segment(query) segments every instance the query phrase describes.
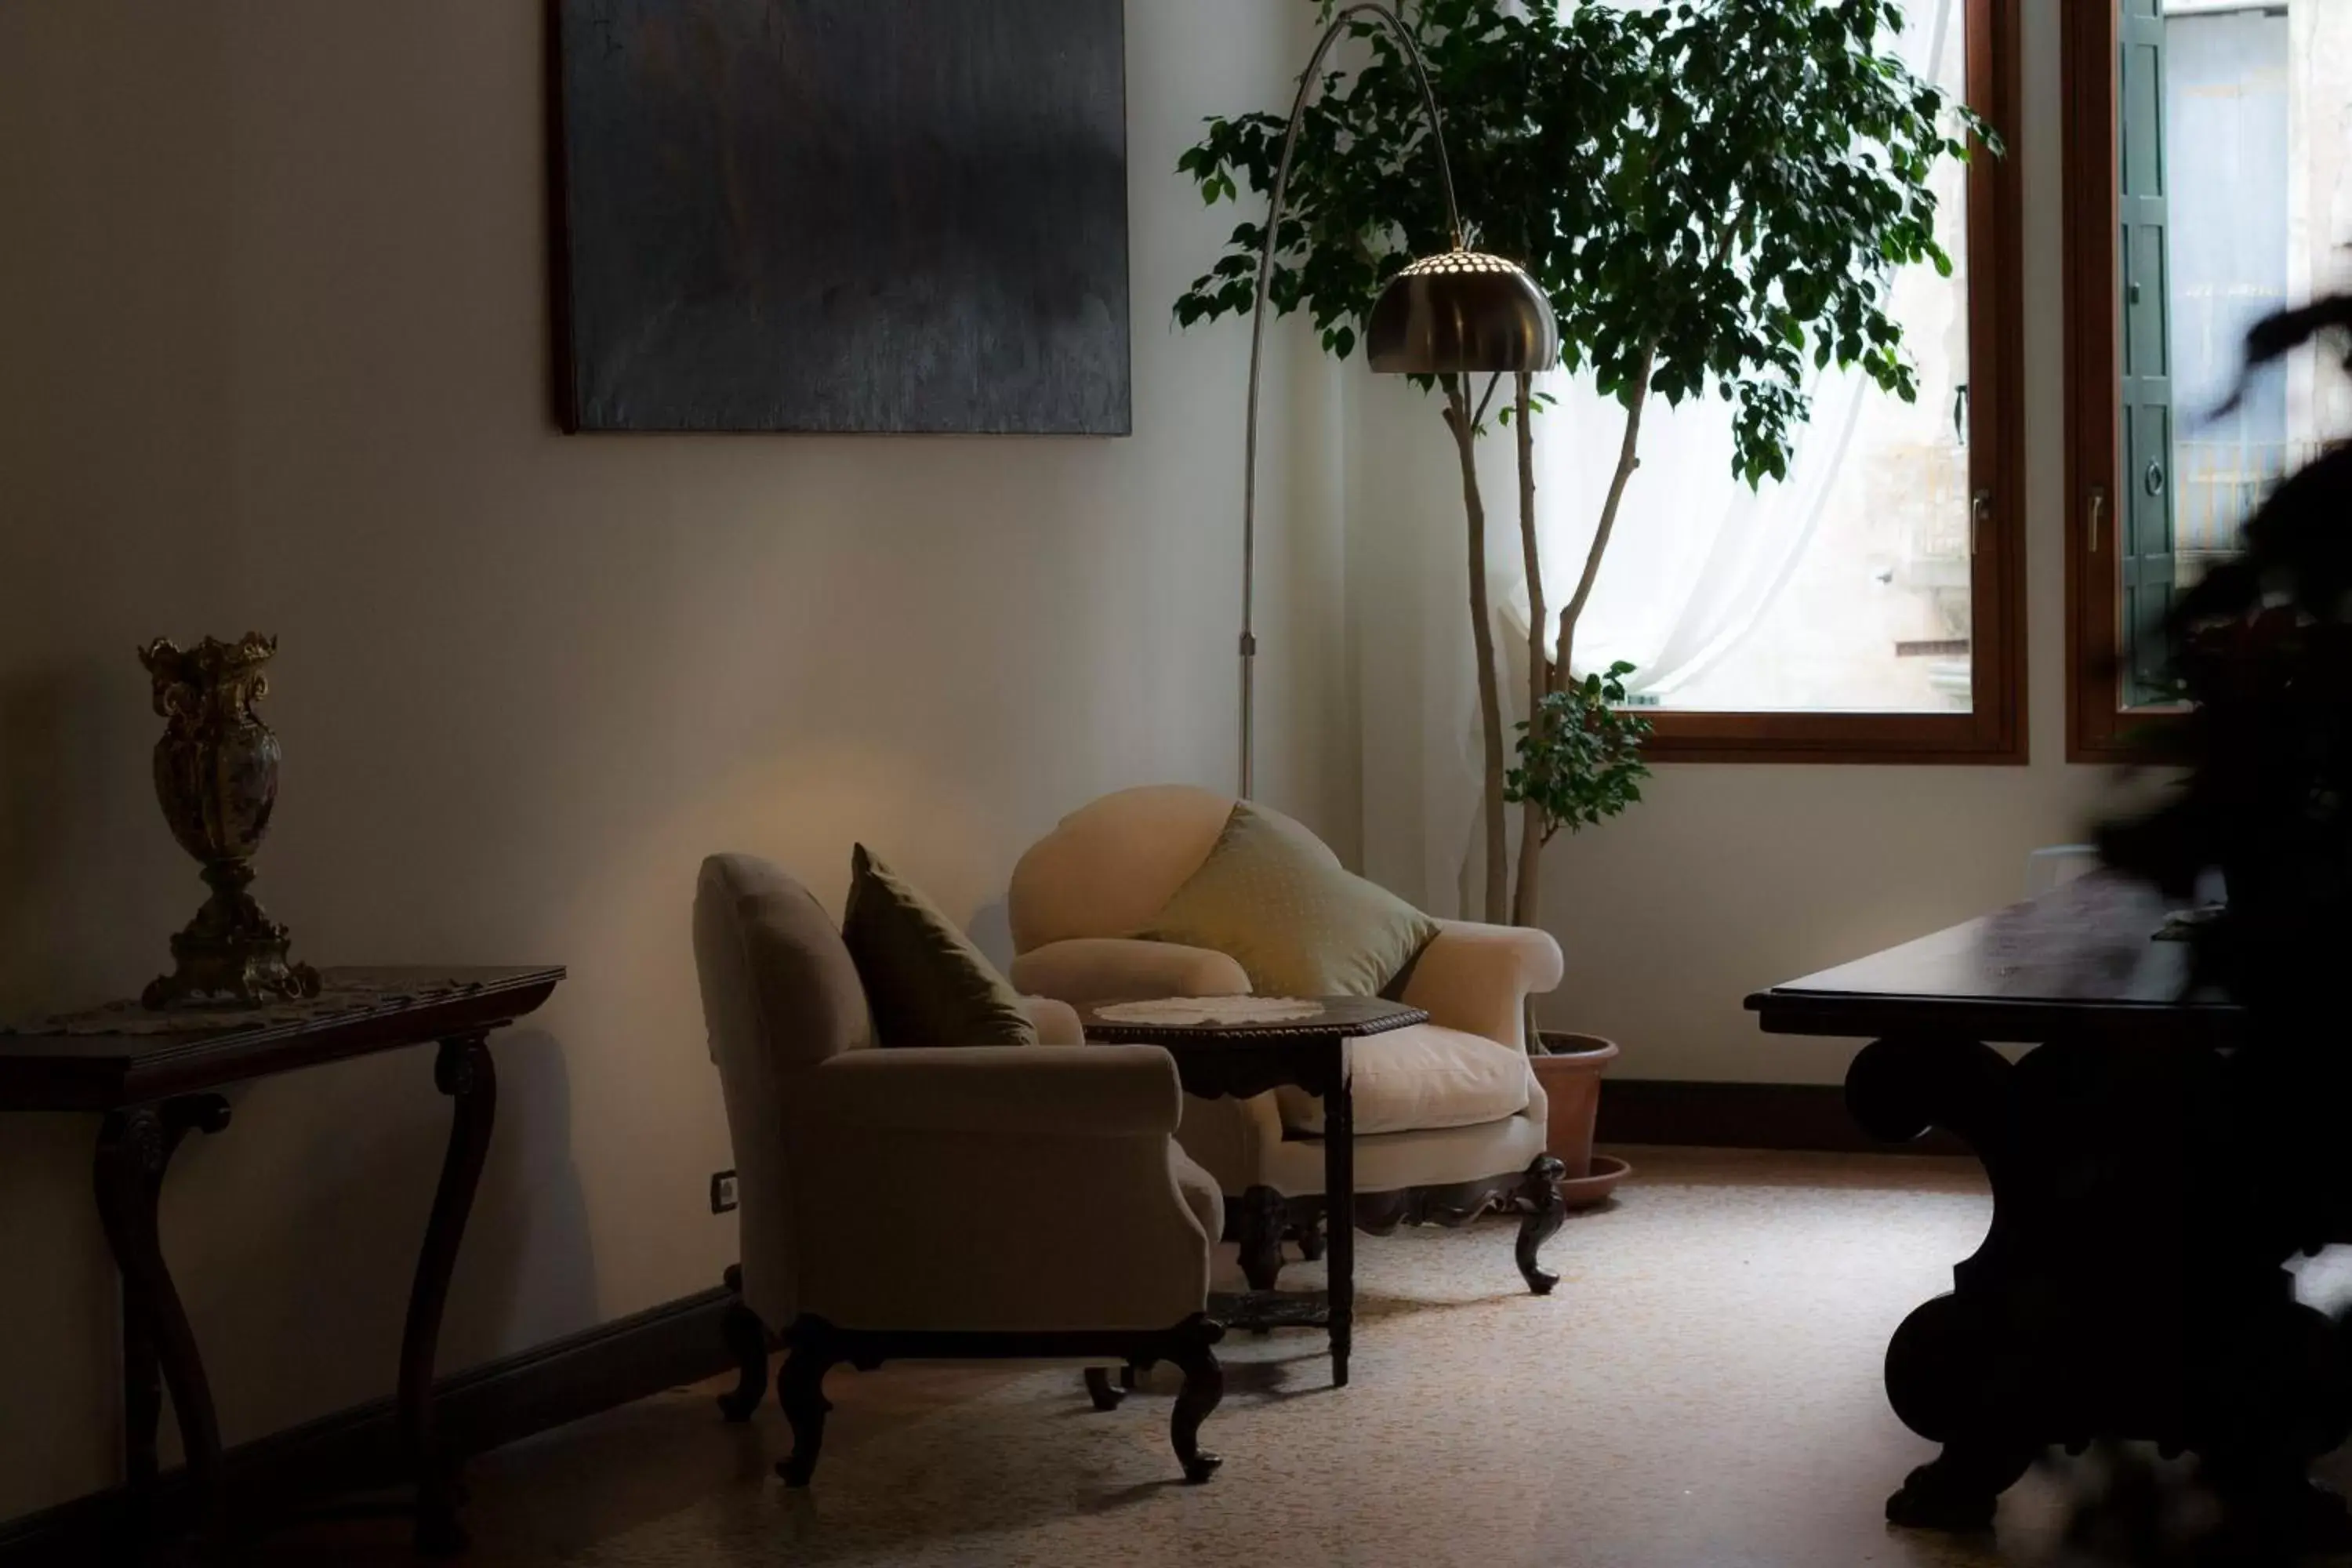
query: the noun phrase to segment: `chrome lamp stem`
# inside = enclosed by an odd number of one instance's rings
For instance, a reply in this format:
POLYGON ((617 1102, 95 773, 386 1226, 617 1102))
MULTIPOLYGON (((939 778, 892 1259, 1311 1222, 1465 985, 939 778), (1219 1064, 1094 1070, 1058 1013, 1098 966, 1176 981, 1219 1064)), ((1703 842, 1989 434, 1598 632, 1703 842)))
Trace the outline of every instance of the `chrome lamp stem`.
POLYGON ((1255 640, 1254 622, 1256 475, 1263 346, 1276 246, 1296 145, 1308 100, 1328 51, 1359 16, 1376 19, 1398 39, 1416 78, 1436 155, 1453 245, 1457 251, 1465 244, 1437 102, 1423 59, 1412 35, 1392 8, 1375 0, 1359 0, 1339 9, 1318 43, 1299 83, 1280 150, 1256 276, 1248 388, 1244 510, 1244 567, 1242 624, 1239 643, 1241 676, 1240 795, 1248 799, 1254 792, 1255 640))

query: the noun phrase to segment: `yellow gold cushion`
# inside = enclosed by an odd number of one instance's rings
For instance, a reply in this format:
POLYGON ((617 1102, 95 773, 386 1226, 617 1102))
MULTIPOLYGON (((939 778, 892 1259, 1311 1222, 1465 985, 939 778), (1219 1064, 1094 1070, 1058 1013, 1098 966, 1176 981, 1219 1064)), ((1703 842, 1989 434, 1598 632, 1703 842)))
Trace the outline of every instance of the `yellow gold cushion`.
POLYGON ((861 844, 853 848, 853 880, 841 932, 863 984, 874 1021, 876 1042, 882 1046, 1035 1045, 1039 1034, 1016 993, 963 933, 913 887, 893 873, 861 844))
POLYGON ((1272 996, 1381 995, 1439 931, 1438 923, 1390 892, 1339 867, 1322 845, 1275 817, 1237 803, 1210 854, 1139 937, 1223 952, 1241 964, 1256 994, 1272 996))

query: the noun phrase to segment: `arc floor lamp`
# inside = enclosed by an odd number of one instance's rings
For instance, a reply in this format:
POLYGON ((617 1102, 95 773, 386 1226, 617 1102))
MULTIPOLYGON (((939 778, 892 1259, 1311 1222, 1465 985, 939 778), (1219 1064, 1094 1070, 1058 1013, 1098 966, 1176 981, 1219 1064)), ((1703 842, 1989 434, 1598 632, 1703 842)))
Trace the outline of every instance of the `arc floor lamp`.
POLYGON ((1254 679, 1256 645, 1254 630, 1255 492, 1262 355, 1276 236, 1303 114, 1327 54, 1359 16, 1376 20, 1396 37, 1414 73, 1436 154, 1451 241, 1449 251, 1412 261, 1390 279, 1376 302, 1364 333, 1367 361, 1374 374, 1418 375, 1547 370, 1559 357, 1558 324, 1546 295, 1518 265, 1466 248, 1436 98, 1423 58, 1410 31, 1390 5, 1369 0, 1340 7, 1321 37, 1302 76, 1280 150, 1256 278, 1248 389, 1244 509, 1244 579, 1240 653, 1241 679, 1240 795, 1250 797, 1254 784, 1254 679))

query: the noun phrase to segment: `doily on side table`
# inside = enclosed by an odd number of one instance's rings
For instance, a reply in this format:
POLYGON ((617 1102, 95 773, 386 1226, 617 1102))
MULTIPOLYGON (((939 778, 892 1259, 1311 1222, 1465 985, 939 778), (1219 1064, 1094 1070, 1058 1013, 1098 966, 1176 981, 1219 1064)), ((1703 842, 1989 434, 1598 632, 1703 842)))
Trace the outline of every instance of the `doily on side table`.
POLYGON ((1223 1026, 1295 1022, 1318 1016, 1326 1010, 1322 1003, 1309 999, 1241 995, 1237 996, 1173 997, 1116 1004, 1095 1008, 1095 1016, 1106 1023, 1147 1026, 1223 1026))

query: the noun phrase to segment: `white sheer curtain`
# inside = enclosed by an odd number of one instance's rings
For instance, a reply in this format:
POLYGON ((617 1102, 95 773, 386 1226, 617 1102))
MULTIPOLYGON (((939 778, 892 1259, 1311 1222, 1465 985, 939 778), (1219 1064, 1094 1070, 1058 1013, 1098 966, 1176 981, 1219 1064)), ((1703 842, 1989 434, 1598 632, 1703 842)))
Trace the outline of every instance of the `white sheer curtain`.
MULTIPOLYGON (((1622 659, 1637 666, 1627 685, 1633 693, 1666 697, 1732 653, 1786 584, 1822 520, 1823 505, 1845 461, 1866 398, 1880 395, 1861 373, 1832 369, 1811 377, 1811 418, 1795 436, 1789 477, 1753 491, 1732 473, 1732 427, 1729 405, 1711 398, 1672 408, 1654 398, 1646 411, 1639 468, 1629 487, 1595 590, 1579 627, 1575 663, 1585 671, 1622 659)), ((1536 421, 1538 531, 1548 607, 1555 618, 1578 581, 1617 460, 1624 420, 1622 405, 1595 393, 1585 377, 1546 377, 1558 404, 1536 421)), ((1960 41, 1956 0, 1913 0, 1895 48, 1915 72, 1933 81, 1957 62, 1960 41)), ((1496 588, 1517 643, 1526 637, 1528 604, 1523 571, 1513 552, 1496 588)))
MULTIPOLYGON (((1868 383, 1857 373, 1831 370, 1813 379, 1811 421, 1798 436, 1788 479, 1753 491, 1733 476, 1730 413, 1717 401, 1646 411, 1642 465, 1631 484, 1576 642, 1576 664, 1588 671, 1622 658, 1637 666, 1627 685, 1636 694, 1667 695, 1729 653, 1784 585, 1811 537, 1852 437, 1868 383)), ((1559 403, 1537 419, 1538 517, 1547 604, 1553 613, 1573 594, 1617 462, 1624 411, 1584 384, 1570 382, 1552 389, 1559 403)), ((1523 571, 1512 574, 1506 614, 1518 639, 1526 637, 1528 605, 1523 571)))

